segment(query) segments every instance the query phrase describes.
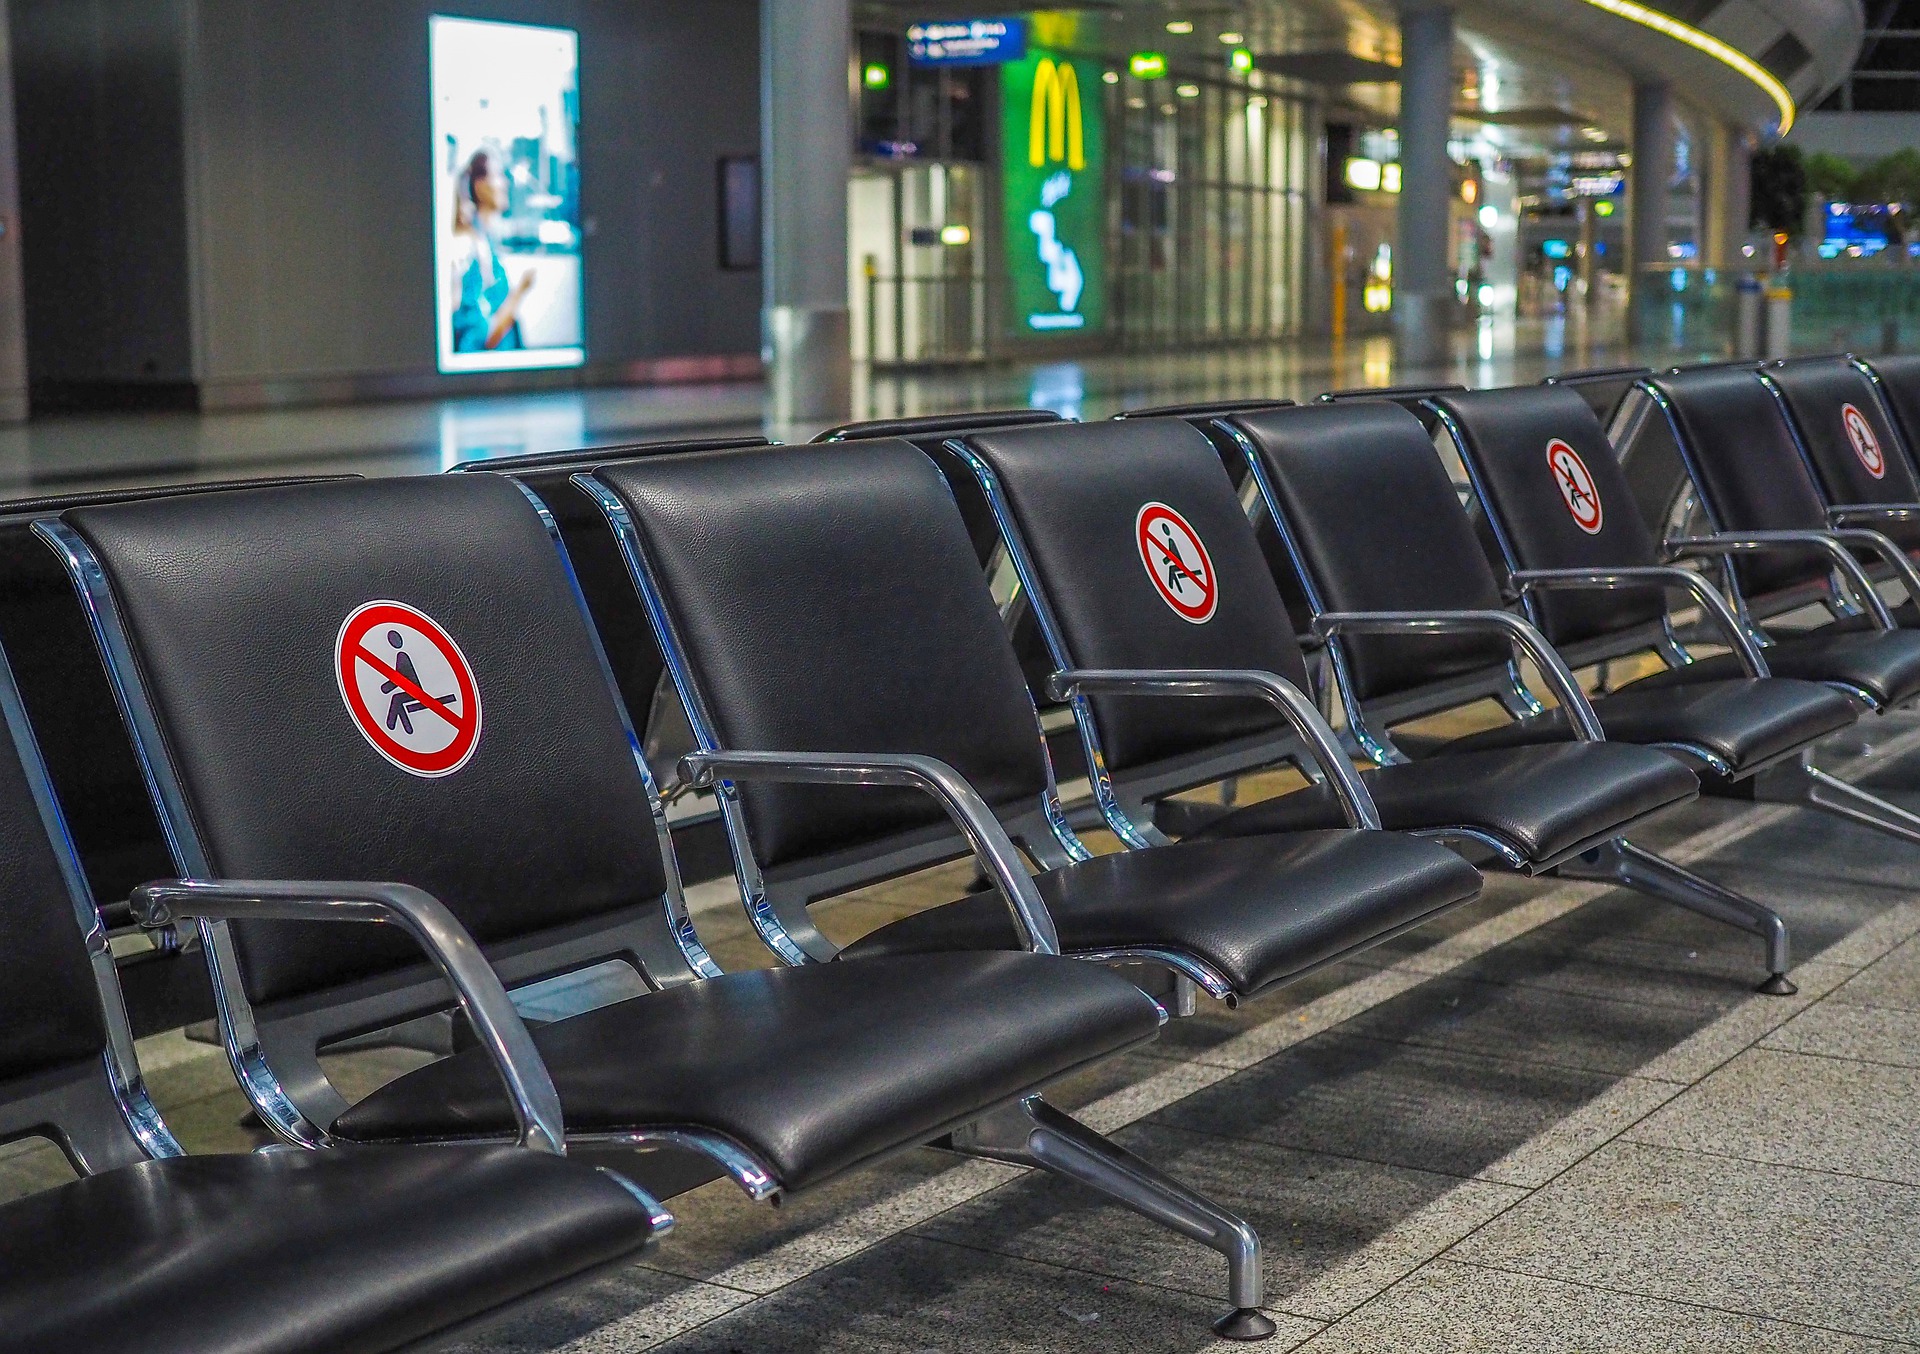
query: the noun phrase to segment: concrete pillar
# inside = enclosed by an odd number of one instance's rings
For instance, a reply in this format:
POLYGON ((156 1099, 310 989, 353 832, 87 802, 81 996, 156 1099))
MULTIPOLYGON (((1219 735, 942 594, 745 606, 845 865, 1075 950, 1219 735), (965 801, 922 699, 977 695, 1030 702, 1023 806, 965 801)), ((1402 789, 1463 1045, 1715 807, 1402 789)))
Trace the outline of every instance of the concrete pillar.
POLYGON ((1450 355, 1449 332, 1457 305, 1452 276, 1450 215, 1455 176, 1447 153, 1453 102, 1453 14, 1451 8, 1408 0, 1401 13, 1401 44, 1399 142, 1401 175, 1394 268, 1393 322, 1401 368, 1445 363, 1450 355))
POLYGON ((840 421, 850 414, 851 382, 847 201, 852 149, 851 24, 849 0, 761 0, 761 102, 764 245, 763 355, 768 368, 770 420, 777 423, 840 421))
POLYGON ((1634 82, 1631 178, 1629 184, 1629 338, 1641 340, 1641 299, 1658 280, 1647 266, 1668 263, 1666 225, 1675 155, 1671 91, 1664 82, 1642 80, 1634 82))

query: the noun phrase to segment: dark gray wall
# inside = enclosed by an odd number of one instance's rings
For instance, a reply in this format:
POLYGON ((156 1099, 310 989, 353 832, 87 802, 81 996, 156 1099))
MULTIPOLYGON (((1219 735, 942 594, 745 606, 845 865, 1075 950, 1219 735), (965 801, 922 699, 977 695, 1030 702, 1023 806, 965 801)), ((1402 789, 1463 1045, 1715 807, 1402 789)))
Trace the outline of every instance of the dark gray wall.
POLYGON ((186 387, 193 374, 179 51, 181 8, 169 0, 13 0, 10 11, 20 168, 21 222, 31 376, 36 386, 82 383, 186 387))
POLYGON ((428 19, 434 12, 572 27, 580 32, 588 377, 639 374, 660 358, 758 353, 759 275, 718 269, 715 161, 758 148, 758 20, 755 0, 243 0, 25 0, 16 6, 27 205, 31 354, 36 370, 113 379, 193 379, 211 405, 462 387, 435 374, 433 223, 446 204, 435 201, 429 171, 428 19))

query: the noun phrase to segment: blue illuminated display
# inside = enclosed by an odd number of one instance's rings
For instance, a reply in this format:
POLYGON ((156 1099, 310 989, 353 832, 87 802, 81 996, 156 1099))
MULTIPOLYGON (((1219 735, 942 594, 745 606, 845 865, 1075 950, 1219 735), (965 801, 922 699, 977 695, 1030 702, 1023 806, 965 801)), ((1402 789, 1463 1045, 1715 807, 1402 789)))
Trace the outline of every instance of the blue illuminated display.
POLYGON ((912 24, 907 31, 909 60, 917 65, 979 66, 1001 64, 1022 60, 1026 53, 1026 34, 1024 21, 1017 17, 935 21, 912 24))

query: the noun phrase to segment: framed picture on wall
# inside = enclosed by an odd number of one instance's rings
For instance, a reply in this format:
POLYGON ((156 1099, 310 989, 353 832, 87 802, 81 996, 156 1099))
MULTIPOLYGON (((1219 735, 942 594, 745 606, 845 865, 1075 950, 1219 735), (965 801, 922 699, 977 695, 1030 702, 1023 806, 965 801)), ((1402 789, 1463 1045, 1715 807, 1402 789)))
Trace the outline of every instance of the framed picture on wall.
POLYGON ((451 372, 579 366, 585 358, 578 126, 578 34, 569 29, 438 16, 429 18, 433 145, 432 170, 439 370, 451 372))
POLYGON ((720 158, 717 171, 719 266, 724 271, 750 271, 761 267, 762 231, 759 159, 756 155, 720 158))

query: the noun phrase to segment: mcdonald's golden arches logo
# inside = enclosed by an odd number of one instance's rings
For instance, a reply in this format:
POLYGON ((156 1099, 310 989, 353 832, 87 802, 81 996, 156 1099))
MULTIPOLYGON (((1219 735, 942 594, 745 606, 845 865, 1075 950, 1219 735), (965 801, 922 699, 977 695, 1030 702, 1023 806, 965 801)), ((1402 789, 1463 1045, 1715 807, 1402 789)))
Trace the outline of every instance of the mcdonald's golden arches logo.
POLYGON ((1069 170, 1078 171, 1086 168, 1081 98, 1074 66, 1069 61, 1040 57, 1035 70, 1029 133, 1029 162, 1035 168, 1043 167, 1050 162, 1064 162, 1069 170))

